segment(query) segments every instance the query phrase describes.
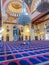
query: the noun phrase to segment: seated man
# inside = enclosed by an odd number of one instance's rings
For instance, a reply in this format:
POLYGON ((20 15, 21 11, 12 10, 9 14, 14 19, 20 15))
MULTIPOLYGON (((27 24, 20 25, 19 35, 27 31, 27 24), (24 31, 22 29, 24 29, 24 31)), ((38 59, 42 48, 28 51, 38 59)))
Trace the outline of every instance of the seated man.
POLYGON ((22 42, 21 45, 26 45, 27 44, 28 45, 32 42, 28 41, 24 42, 26 41, 22 42))

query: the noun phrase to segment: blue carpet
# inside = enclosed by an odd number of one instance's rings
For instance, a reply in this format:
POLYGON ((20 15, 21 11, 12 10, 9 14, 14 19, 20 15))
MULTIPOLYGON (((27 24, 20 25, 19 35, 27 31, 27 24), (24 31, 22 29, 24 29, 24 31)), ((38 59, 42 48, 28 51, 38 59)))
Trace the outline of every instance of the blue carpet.
POLYGON ((35 55, 35 53, 29 52, 30 55, 35 55))
POLYGON ((4 61, 5 60, 4 57, 0 57, 0 61, 4 61))
POLYGON ((24 53, 21 55, 26 56, 30 56, 28 54, 24 53))
POLYGON ((37 54, 41 54, 41 52, 34 52, 37 54))
POLYGON ((48 60, 42 57, 38 56, 36 57, 43 62, 45 61, 49 61, 48 60))
POLYGON ((49 50, 44 50, 47 52, 49 52, 49 50))
POLYGON ((45 53, 45 51, 40 51, 41 53, 45 53))
POLYGON ((0 53, 0 55, 4 55, 4 53, 0 53))
POLYGON ((31 65, 25 60, 20 60, 19 64, 20 62, 20 65, 31 65))
POLYGON ((17 51, 12 52, 15 53, 17 53, 17 51))
POLYGON ((18 52, 25 52, 21 50, 21 51, 18 52))
POLYGON ((18 58, 23 57, 19 54, 14 55, 17 57, 15 58, 18 58))
POLYGON ((4 65, 5 64, 0 64, 0 65, 4 65))
POLYGON ((49 56, 47 55, 45 55, 43 56, 49 59, 49 56))
POLYGON ((13 62, 11 62, 7 65, 17 65, 17 63, 13 62))
POLYGON ((11 54, 11 52, 6 52, 6 54, 11 54))
POLYGON ((11 56, 7 56, 7 60, 12 59, 14 59, 14 57, 10 55, 11 56))
POLYGON ((41 63, 37 60, 32 58, 28 58, 30 59, 28 60, 34 64, 41 63))
POLYGON ((24 50, 26 52, 30 50, 24 50))

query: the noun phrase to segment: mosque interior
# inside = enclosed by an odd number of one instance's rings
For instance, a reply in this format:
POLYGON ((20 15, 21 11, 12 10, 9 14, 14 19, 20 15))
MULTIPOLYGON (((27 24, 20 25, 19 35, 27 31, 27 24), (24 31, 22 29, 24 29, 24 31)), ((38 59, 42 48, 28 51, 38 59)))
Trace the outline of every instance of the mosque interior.
POLYGON ((0 65, 49 65, 49 0, 0 0, 0 65))

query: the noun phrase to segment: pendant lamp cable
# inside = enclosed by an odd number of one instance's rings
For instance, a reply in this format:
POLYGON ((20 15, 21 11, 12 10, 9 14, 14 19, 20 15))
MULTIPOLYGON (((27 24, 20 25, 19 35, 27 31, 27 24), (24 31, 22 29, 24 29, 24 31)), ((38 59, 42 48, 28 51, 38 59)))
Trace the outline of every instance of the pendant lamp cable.
POLYGON ((24 0, 22 0, 22 12, 24 13, 26 11, 25 7, 24 0))

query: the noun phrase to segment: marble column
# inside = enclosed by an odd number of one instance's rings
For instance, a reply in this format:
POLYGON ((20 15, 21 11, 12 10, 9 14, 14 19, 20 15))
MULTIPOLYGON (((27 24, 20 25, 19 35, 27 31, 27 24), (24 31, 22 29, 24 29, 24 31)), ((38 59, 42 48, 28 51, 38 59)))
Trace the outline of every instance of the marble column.
POLYGON ((30 36, 31 40, 35 40, 34 29, 34 25, 31 25, 30 23, 30 36))

